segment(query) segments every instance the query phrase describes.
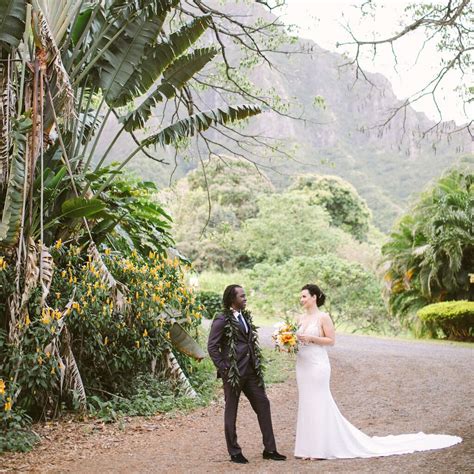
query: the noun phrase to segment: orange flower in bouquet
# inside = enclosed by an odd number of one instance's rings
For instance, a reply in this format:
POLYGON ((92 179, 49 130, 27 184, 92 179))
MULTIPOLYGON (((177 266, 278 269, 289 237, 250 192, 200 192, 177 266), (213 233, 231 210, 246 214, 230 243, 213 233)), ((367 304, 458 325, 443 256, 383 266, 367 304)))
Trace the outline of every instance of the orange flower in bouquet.
POLYGON ((286 352, 291 353, 296 353, 298 349, 298 340, 296 336, 297 324, 287 318, 284 322, 280 322, 275 325, 275 330, 272 336, 272 338, 275 344, 275 349, 286 352))

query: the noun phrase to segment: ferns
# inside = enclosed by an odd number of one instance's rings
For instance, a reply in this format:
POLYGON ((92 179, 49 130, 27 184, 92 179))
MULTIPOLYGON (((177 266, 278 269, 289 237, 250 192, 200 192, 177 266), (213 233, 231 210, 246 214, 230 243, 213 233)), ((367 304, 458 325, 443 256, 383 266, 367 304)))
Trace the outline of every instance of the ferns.
POLYGON ((393 313, 404 319, 407 315, 425 304, 447 300, 470 299, 474 298, 474 291, 468 277, 474 261, 474 199, 473 174, 462 170, 453 170, 438 181, 433 187, 425 192, 409 213, 400 220, 389 241, 382 249, 385 260, 390 263, 387 273, 389 305, 393 313))

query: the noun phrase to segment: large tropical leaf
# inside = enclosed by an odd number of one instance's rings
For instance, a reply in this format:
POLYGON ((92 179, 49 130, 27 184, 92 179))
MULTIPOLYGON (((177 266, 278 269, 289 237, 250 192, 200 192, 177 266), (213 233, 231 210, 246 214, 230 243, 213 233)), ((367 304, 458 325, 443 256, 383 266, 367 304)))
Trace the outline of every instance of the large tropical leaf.
POLYGON ((261 107, 251 104, 244 104, 246 105, 231 106, 224 108, 220 108, 191 115, 185 119, 180 120, 169 126, 157 133, 145 139, 142 143, 143 146, 160 145, 167 145, 178 142, 181 138, 192 136, 199 132, 205 131, 213 125, 224 124, 241 120, 260 114, 262 111, 261 107))
POLYGON ((4 186, 8 177, 9 158, 10 148, 11 125, 15 112, 15 101, 16 97, 14 91, 11 75, 6 72, 14 69, 11 59, 6 62, 0 64, 0 187, 4 186))
POLYGON ((188 55, 182 56, 176 61, 165 71, 163 79, 155 91, 148 97, 133 111, 128 114, 123 121, 125 124, 125 130, 130 131, 143 127, 152 114, 152 108, 162 101, 174 97, 179 90, 198 72, 207 64, 210 62, 217 53, 217 49, 213 48, 204 48, 195 51, 188 55))
POLYGON ((26 10, 27 2, 24 0, 0 0, 0 53, 2 48, 5 48, 7 51, 18 46, 25 30, 26 10))
MULTIPOLYGON (((162 0, 161 2, 148 2, 156 7, 153 14, 134 14, 110 26, 104 35, 101 29, 95 33, 104 36, 100 38, 99 50, 101 57, 97 64, 99 77, 99 84, 103 91, 107 103, 112 106, 123 106, 130 100, 131 96, 124 93, 124 86, 139 67, 146 47, 151 44, 155 44, 167 13, 172 7, 175 2, 162 0)), ((103 25, 111 20, 100 16, 103 25)))
POLYGON ((184 53, 194 44, 210 25, 210 16, 204 16, 195 19, 191 22, 185 25, 179 30, 171 35, 163 41, 157 44, 152 44, 147 46, 143 57, 135 72, 129 79, 123 88, 121 101, 126 100, 127 97, 136 97, 147 92, 158 79, 165 69, 184 53))
POLYGON ((66 118, 73 114, 74 106, 74 92, 71 85, 69 76, 63 64, 60 50, 55 40, 50 25, 38 4, 35 12, 34 33, 48 64, 49 74, 55 79, 50 85, 53 98, 53 105, 50 101, 46 101, 46 109, 44 123, 43 127, 49 131, 54 122, 54 116, 61 115, 66 118), (54 106, 54 112, 50 109, 54 106))
POLYGON ((176 6, 179 0, 114 0, 110 8, 110 13, 115 17, 128 17, 139 13, 141 14, 145 14, 150 17, 153 16, 161 16, 164 12, 168 12, 172 7, 176 6))
POLYGON ((31 120, 25 119, 15 123, 14 130, 12 134, 14 150, 11 159, 9 176, 7 188, 2 214, 2 219, 0 223, 0 246, 8 247, 13 245, 18 241, 22 219, 24 194, 26 183, 24 150, 26 145, 26 138, 25 134, 31 126, 31 120))
POLYGON ((32 4, 36 8, 40 8, 48 24, 54 41, 56 45, 59 45, 68 28, 74 19, 77 12, 83 3, 83 0, 33 0, 32 4))
POLYGON ((170 333, 171 340, 175 348, 181 352, 198 360, 205 358, 205 353, 199 345, 184 329, 179 323, 176 322, 171 326, 170 333))
POLYGON ((104 210, 106 206, 101 200, 96 198, 90 199, 83 198, 77 197, 65 201, 62 206, 62 213, 61 217, 71 218, 75 218, 90 217, 95 215, 99 213, 104 210))

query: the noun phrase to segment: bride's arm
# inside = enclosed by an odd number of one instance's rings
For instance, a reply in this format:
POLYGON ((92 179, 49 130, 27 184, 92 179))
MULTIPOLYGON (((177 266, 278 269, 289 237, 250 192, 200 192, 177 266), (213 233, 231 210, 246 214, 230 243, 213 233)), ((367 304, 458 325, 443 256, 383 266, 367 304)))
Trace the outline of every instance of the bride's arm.
POLYGON ((331 346, 335 344, 335 330, 333 322, 328 314, 324 314, 321 318, 321 323, 324 336, 308 336, 309 342, 320 345, 329 345, 331 346))

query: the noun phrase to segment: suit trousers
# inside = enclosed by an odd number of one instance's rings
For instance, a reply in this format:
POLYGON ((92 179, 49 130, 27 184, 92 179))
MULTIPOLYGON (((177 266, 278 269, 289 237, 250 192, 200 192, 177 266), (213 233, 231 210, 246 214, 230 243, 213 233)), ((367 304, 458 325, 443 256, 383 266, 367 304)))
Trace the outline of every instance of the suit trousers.
POLYGON ((230 455, 235 455, 242 452, 241 448, 237 441, 236 422, 239 400, 242 391, 245 394, 257 416, 260 429, 262 434, 264 449, 268 451, 276 451, 276 445, 272 425, 270 404, 263 385, 259 386, 259 378, 250 363, 245 373, 240 379, 240 386, 234 389, 229 382, 224 381, 225 408, 224 423, 226 441, 228 451, 230 455))

